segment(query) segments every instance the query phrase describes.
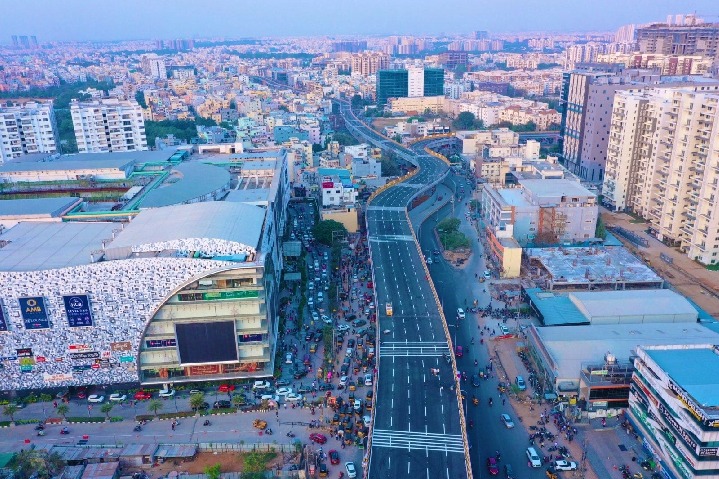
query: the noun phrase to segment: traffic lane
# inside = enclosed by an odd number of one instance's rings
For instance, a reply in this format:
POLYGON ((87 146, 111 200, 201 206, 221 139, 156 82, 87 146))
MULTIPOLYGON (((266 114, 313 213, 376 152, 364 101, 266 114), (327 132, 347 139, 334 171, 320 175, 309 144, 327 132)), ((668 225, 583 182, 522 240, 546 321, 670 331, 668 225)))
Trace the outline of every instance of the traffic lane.
POLYGON ((459 453, 447 453, 430 449, 408 450, 404 448, 396 448, 372 447, 370 470, 370 477, 381 479, 407 478, 420 479, 428 478, 437 479, 451 479, 459 477, 466 477, 465 463, 463 455, 459 453))
MULTIPOLYGON (((473 470, 486 467, 486 459, 495 454, 498 449, 503 457, 500 463, 509 462, 517 474, 525 469, 527 461, 525 450, 528 446, 528 432, 511 407, 509 400, 503 407, 497 391, 497 378, 487 380, 482 380, 479 390, 480 404, 475 407, 471 402, 471 382, 462 383, 466 391, 470 393, 470 401, 467 406, 467 420, 473 420, 475 427, 468 430, 468 437, 473 447, 470 453, 473 470), (504 428, 498 416, 503 412, 508 412, 516 424, 513 429, 504 428), (488 396, 494 397, 494 406, 490 407, 488 403, 488 396)), ((457 343, 465 347, 465 356, 457 361, 459 370, 476 373, 489 362, 489 342, 485 340, 485 345, 480 344, 480 336, 474 315, 468 315, 465 321, 450 320, 450 324, 459 324, 457 331, 457 343), (474 367, 474 359, 478 359, 479 367, 474 367), (471 345, 471 337, 475 337, 475 344, 471 345)), ((460 276, 458 271, 444 261, 440 261, 437 265, 432 265, 431 272, 439 293, 443 299, 446 314, 448 318, 456 318, 456 308, 463 307, 464 297, 472 293, 468 288, 455 288, 454 284, 463 284, 466 280, 460 276)), ((436 247, 435 236, 430 232, 431 228, 426 228, 422 233, 423 246, 436 247)), ((538 479, 544 477, 544 470, 528 468, 526 473, 522 472, 520 476, 538 479)), ((488 294, 481 294, 480 303, 488 301, 488 294)))

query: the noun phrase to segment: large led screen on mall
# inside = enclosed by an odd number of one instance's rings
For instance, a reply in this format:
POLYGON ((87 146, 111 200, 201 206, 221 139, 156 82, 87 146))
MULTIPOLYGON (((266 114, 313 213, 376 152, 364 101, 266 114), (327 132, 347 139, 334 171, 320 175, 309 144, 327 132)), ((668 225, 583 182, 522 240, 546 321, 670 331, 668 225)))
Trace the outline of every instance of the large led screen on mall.
POLYGON ((175 323, 175 329, 177 341, 177 347, 181 364, 185 365, 194 364, 238 362, 237 342, 234 321, 224 321, 222 322, 185 323, 175 323))

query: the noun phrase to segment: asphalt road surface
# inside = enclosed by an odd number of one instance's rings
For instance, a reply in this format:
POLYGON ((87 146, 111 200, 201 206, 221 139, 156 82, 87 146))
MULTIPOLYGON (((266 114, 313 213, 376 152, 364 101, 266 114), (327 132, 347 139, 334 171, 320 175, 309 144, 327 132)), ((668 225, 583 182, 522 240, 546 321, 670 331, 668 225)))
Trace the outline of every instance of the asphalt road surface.
POLYGON ((366 141, 390 151, 420 167, 419 173, 407 181, 390 188, 379 194, 368 207, 366 213, 375 287, 378 303, 380 340, 377 396, 369 468, 369 478, 401 478, 452 479, 469 477, 466 469, 465 440, 461 429, 457 393, 450 388, 455 384, 452 367, 442 357, 451 351, 423 264, 423 259, 417 249, 406 214, 406 207, 412 198, 448 172, 448 166, 438 159, 425 153, 422 144, 413 146, 412 150, 401 147, 379 135, 355 118, 347 104, 342 103, 340 108, 349 130, 366 141), (393 316, 385 315, 387 302, 392 304, 393 316), (440 370, 436 375, 430 370, 440 370))
MULTIPOLYGON (((472 446, 470 454, 474 479, 490 477, 486 464, 488 458, 495 455, 498 450, 501 454, 499 477, 504 477, 503 464, 511 464, 516 478, 538 479, 545 477, 545 468, 531 468, 527 466, 526 449, 529 445, 526 427, 532 424, 522 424, 507 399, 504 406, 497 390, 497 378, 481 381, 479 387, 473 387, 470 380, 461 383, 468 396, 466 421, 473 420, 474 427, 467 430, 468 440, 472 446), (516 426, 511 429, 506 428, 499 418, 502 413, 508 413, 516 426), (471 401, 472 395, 476 395, 480 399, 479 405, 474 406, 471 401), (493 406, 489 406, 488 399, 493 396, 493 406)), ((456 309, 471 306, 473 300, 477 298, 479 307, 486 307, 490 301, 489 293, 483 291, 485 283, 479 283, 473 273, 485 271, 485 264, 480 245, 477 241, 476 235, 472 235, 473 255, 467 268, 459 271, 442 259, 436 260, 430 267, 430 272, 439 295, 442 299, 443 306, 453 341, 463 346, 465 354, 456 360, 458 370, 467 372, 469 378, 489 363, 489 356, 487 335, 481 336, 476 315, 468 313, 465 320, 456 320, 456 309), (485 345, 480 344, 481 337, 485 337, 485 345), (478 362, 478 367, 473 366, 475 358, 478 362), (476 341, 471 344, 472 337, 476 341)), ((452 214, 451 206, 447 205, 429 219, 422 228, 420 240, 423 250, 433 250, 439 247, 433 230, 435 223, 452 214)), ((455 205, 455 217, 462 218, 466 207, 460 203, 455 205)), ((486 325, 496 328, 498 320, 487 318, 486 325)), ((493 307, 499 306, 495 300, 493 307)))

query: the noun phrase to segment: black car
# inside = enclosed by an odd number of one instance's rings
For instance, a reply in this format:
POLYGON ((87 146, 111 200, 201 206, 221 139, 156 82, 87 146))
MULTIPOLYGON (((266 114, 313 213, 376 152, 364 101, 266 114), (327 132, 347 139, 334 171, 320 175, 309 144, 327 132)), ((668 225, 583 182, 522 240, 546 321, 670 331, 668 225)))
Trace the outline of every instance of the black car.
POLYGON ((294 379, 300 379, 306 376, 307 376, 308 372, 306 369, 302 369, 298 370, 294 370, 293 375, 294 379))
POLYGON ((314 333, 310 330, 309 329, 306 333, 305 338, 306 341, 308 341, 312 340, 313 336, 314 333))
POLYGON ((323 333, 319 331, 315 333, 314 337, 314 341, 318 343, 322 341, 323 337, 323 333))
POLYGON ((224 409, 232 407, 230 401, 224 400, 219 400, 214 402, 213 407, 215 409, 224 409))
POLYGON ((506 477, 508 479, 513 479, 515 478, 512 467, 510 464, 505 464, 504 468, 506 477))
POLYGON ((347 343, 347 347, 350 348, 354 348, 355 346, 355 340, 353 339, 348 339, 347 343))
POLYGON ((480 385, 480 379, 478 375, 473 375, 471 379, 472 381, 472 385, 475 387, 479 387, 480 385))
POLYGON ((320 382, 318 385, 318 390, 322 391, 333 390, 334 388, 334 386, 333 385, 328 383, 320 382))
POLYGON ((297 390, 298 393, 308 393, 314 391, 314 387, 313 389, 310 385, 301 385, 297 390))
POLYGON ((352 324, 354 327, 358 327, 363 326, 367 324, 367 321, 366 321, 362 319, 357 319, 352 322, 352 324))
MULTIPOLYGON (((203 402, 200 406, 196 407, 192 407, 193 412, 194 411, 203 410, 209 409, 209 405, 207 402, 203 402)), ((226 401, 224 402, 229 402, 227 401, 226 401)))
POLYGON ((280 379, 275 382, 275 386, 279 387, 282 386, 287 386, 291 384, 291 383, 289 380, 285 379, 280 379))

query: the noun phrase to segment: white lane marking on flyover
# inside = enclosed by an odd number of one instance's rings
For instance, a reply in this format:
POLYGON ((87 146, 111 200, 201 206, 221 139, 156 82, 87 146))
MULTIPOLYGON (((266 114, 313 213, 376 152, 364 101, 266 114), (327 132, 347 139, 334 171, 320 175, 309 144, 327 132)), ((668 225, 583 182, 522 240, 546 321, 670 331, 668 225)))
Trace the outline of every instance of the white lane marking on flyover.
POLYGON ((403 212, 407 209, 404 207, 400 207, 380 206, 370 206, 366 208, 366 211, 399 211, 403 212))
POLYGON ((454 435, 431 433, 425 433, 418 431, 405 431, 383 430, 373 429, 372 447, 379 447, 405 449, 409 451, 414 450, 418 450, 439 451, 447 453, 460 453, 464 454, 464 447, 461 435, 454 435))

